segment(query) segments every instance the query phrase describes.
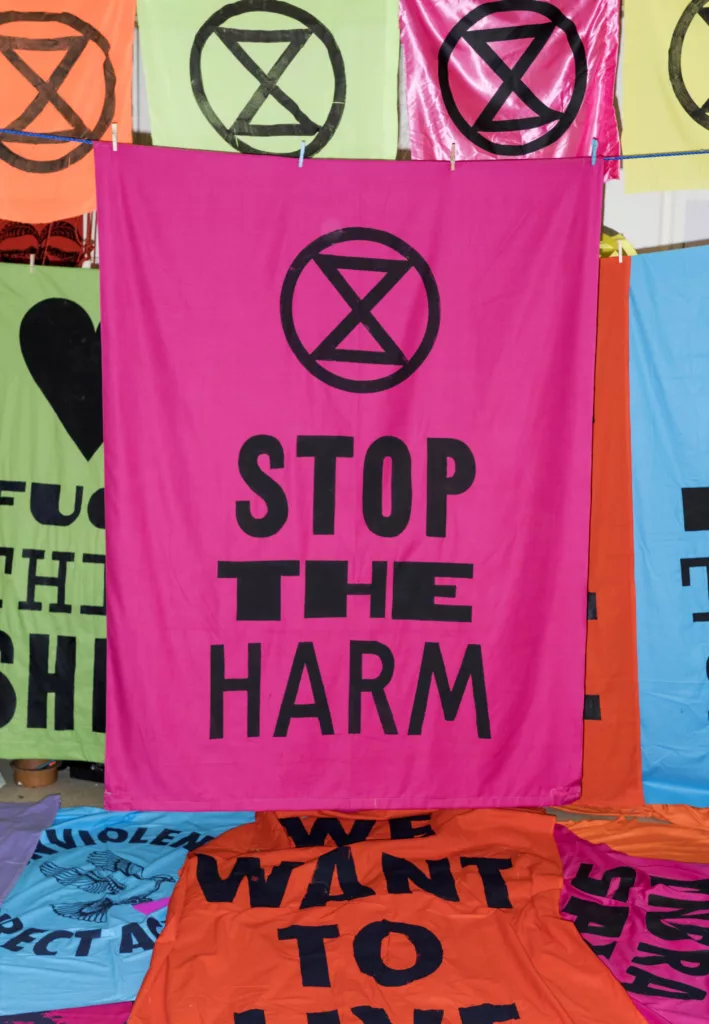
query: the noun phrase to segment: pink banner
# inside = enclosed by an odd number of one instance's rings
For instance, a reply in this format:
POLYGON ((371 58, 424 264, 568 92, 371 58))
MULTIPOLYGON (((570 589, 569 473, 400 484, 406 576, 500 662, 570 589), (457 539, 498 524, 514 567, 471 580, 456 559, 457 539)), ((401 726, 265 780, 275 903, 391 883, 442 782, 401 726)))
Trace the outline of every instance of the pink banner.
POLYGON ((588 843, 558 824, 554 832, 563 862, 564 886, 561 900, 562 916, 573 921, 585 940, 608 965, 650 1024, 688 1024, 709 1019, 709 864, 696 864, 635 857, 614 851, 608 845, 588 843))
POLYGON ((109 662, 106 801, 109 808, 393 808, 564 803, 579 794, 584 664, 593 372, 602 176, 589 160, 465 165, 454 173, 438 164, 297 161, 124 146, 98 152, 102 218, 102 289, 108 541, 109 662))
POLYGON ((16 1015, 0 1016, 0 1024, 127 1024, 133 1003, 121 1003, 100 1006, 84 1007, 75 1009, 55 1010, 16 1015))
MULTIPOLYGON (((594 138, 598 140, 600 156, 621 152, 614 102, 619 40, 619 0, 557 0, 553 3, 536 0, 400 0, 400 16, 405 62, 411 150, 414 159, 449 159, 453 142, 457 159, 568 156, 590 155, 594 138)), ((605 163, 605 179, 619 177, 618 161, 605 163)))

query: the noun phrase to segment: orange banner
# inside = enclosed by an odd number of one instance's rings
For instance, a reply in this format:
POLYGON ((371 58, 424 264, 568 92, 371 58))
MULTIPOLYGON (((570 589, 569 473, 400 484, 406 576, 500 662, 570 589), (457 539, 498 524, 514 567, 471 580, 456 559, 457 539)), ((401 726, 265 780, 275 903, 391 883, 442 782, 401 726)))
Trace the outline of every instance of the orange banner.
POLYGON ((33 223, 63 219, 91 211, 96 207, 93 147, 77 140, 111 138, 111 125, 117 123, 119 142, 132 141, 132 55, 136 0, 45 0, 12 0, 11 10, 0 10, 0 126, 4 128, 71 138, 69 142, 25 138, 3 132, 0 136, 0 218, 33 223))
POLYGON ((629 403, 629 294, 631 259, 601 260, 594 421, 589 583, 589 612, 586 667, 586 692, 582 794, 579 804, 587 807, 620 809, 643 805, 637 672, 629 403))
POLYGON ((131 1016, 131 1024, 314 1024, 406 1024, 439 1021, 479 1024, 519 1020, 527 1024, 642 1024, 642 1019, 621 986, 559 911, 562 874, 552 817, 515 811, 445 811, 388 817, 261 814, 254 823, 234 829, 189 855, 170 903, 166 927, 158 939, 149 970, 131 1016))

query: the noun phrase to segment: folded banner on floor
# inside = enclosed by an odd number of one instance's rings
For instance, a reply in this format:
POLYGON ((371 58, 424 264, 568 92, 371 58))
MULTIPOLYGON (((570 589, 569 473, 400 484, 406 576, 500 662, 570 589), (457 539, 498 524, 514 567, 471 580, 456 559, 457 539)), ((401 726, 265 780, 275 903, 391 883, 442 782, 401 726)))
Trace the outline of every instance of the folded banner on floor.
MULTIPOLYGON (((614 96, 619 37, 619 0, 558 0, 554 3, 537 0, 437 0, 401 0, 401 23, 406 72, 407 96, 412 156, 416 159, 449 159, 453 142, 460 159, 527 157, 580 156, 590 154, 594 137, 598 141, 600 154, 618 154, 619 139, 614 107, 614 96)), ((618 177, 618 163, 605 164, 606 177, 618 177)))
POLYGON ((709 706, 709 468, 707 462, 709 367, 709 322, 706 315, 709 273, 709 246, 640 256, 633 259, 631 282, 630 357, 631 421, 638 653, 644 791, 647 803, 687 803, 709 807, 709 730, 706 713, 709 706))
POLYGON ((113 814, 92 808, 76 808, 59 811, 53 826, 43 833, 30 862, 0 912, 0 1013, 26 1013, 39 1006, 74 1006, 90 1003, 102 1004, 134 999, 147 969, 155 941, 165 921, 165 906, 146 914, 145 905, 170 896, 186 854, 230 828, 252 819, 251 814, 113 814))
POLYGON ((59 796, 51 796, 32 805, 4 803, 0 805, 0 904, 10 892, 25 868, 34 851, 41 832, 52 823, 59 808, 59 796))
POLYGON ((109 474, 109 602, 111 610, 107 803, 113 807, 227 808, 242 800, 259 809, 325 803, 346 808, 544 804, 578 796, 581 760, 593 372, 601 168, 585 161, 464 165, 453 178, 436 164, 314 162, 303 172, 291 161, 129 147, 97 153, 102 209, 102 296, 108 329, 105 358, 106 423, 114 452, 109 474), (217 217, 223 228, 207 245, 195 244, 217 217))
POLYGON ((141 54, 144 60, 153 142, 157 145, 254 153, 298 155, 303 142, 305 155, 344 158, 394 159, 397 151, 399 34, 397 0, 359 0, 355 3, 334 3, 330 0, 242 0, 224 5, 214 0, 139 0, 141 54))
POLYGON ((38 268, 31 274, 26 266, 0 264, 0 433, 0 677, 0 749, 5 757, 40 757, 100 761, 104 752, 106 635, 102 409, 98 274, 89 270, 38 268))
POLYGON ((709 933, 709 865, 635 857, 582 840, 561 825, 555 831, 564 869, 564 886, 561 904, 563 917, 573 921, 590 946, 603 958, 650 1024, 686 1024, 691 1021, 706 1021, 709 1014, 709 953, 706 946, 709 933))
MULTIPOLYGON (((622 89, 623 148, 626 154, 702 150, 709 150, 709 80, 706 73, 709 48, 709 2, 705 0, 624 0, 624 47, 622 89)), ((675 189, 709 189, 709 155, 676 159, 632 160, 624 163, 624 177, 626 192, 639 192, 675 189)))
POLYGON ((131 1002, 111 1005, 87 1007, 63 1010, 55 1010, 25 1014, 5 1016, 0 1016, 0 1024, 127 1024, 132 1006, 131 1002))
POLYGON ((135 0, 50 0, 12 0, 0 13, 0 127, 68 138, 69 142, 0 134, 0 217, 13 221, 48 222, 88 212, 96 207, 93 147, 77 140, 111 138, 112 123, 117 124, 119 140, 130 143, 132 136, 131 90, 135 0))
POLYGON ((642 1024, 624 991, 560 915, 561 867, 549 815, 474 810, 396 818, 260 815, 254 825, 235 830, 189 857, 172 900, 168 921, 130 1019, 133 1024, 219 1024, 232 1020, 238 1024, 302 1024, 307 1019, 337 1024, 341 1019, 370 1024, 427 1020, 482 1024, 518 1020, 531 1024, 590 1024, 602 1018, 617 1024, 642 1024))

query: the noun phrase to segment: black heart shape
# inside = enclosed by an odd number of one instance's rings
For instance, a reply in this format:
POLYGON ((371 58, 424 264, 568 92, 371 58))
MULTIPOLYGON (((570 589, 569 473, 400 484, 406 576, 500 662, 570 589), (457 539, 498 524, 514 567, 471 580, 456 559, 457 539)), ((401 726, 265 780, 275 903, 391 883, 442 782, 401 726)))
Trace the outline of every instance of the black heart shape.
POLYGON ((34 380, 52 407, 58 418, 85 458, 89 461, 103 442, 100 326, 95 329, 90 317, 80 305, 70 300, 54 298, 39 302, 27 312, 20 325, 20 345, 25 362, 34 380))

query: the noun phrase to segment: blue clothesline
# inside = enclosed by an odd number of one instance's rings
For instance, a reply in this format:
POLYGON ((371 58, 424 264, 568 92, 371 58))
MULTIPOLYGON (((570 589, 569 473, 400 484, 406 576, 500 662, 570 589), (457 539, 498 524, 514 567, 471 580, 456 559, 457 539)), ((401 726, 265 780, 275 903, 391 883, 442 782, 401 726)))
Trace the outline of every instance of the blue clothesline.
MULTIPOLYGON (((709 155, 709 148, 700 150, 665 152, 609 156, 599 157, 605 161, 618 161, 640 159, 709 155)), ((93 145, 95 140, 41 133, 37 133, 6 128, 0 128, 0 134, 8 134, 43 139, 60 142, 75 142, 80 144, 93 145)))

